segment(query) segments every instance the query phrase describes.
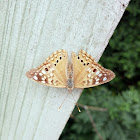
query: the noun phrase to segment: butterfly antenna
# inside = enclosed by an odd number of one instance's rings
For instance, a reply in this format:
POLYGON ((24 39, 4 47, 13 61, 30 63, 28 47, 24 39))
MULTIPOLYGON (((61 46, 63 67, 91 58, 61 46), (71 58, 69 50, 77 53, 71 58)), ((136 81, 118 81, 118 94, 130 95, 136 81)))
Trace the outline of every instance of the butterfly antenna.
POLYGON ((72 93, 71 94, 75 102, 75 104, 77 107, 79 112, 81 112, 81 111, 74 97, 72 93))
POLYGON ((61 107, 68 96, 70 94, 68 93, 64 99, 58 110, 59 111, 61 107))

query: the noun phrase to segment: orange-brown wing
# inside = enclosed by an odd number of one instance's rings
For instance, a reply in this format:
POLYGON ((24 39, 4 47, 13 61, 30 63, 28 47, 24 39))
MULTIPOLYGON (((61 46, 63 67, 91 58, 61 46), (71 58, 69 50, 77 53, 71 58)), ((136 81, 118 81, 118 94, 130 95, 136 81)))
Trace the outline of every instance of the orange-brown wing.
POLYGON ((64 50, 60 50, 54 53, 42 64, 38 67, 34 69, 32 69, 26 73, 26 75, 29 79, 33 79, 32 80, 45 85, 54 87, 65 88, 66 86, 66 70, 68 62, 68 56, 66 51, 64 50))
POLYGON ((93 87, 98 85, 103 84, 112 80, 115 76, 115 74, 110 70, 106 69, 97 63, 96 63, 94 59, 84 51, 82 50, 81 49, 78 56, 76 56, 73 52, 72 57, 72 61, 74 72, 74 87, 77 88, 84 88, 93 87))

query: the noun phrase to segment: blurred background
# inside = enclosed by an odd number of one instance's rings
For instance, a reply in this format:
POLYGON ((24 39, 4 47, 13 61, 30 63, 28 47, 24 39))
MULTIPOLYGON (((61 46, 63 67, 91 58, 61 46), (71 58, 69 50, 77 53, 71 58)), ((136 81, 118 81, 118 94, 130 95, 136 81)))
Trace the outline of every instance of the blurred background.
POLYGON ((103 85, 98 86, 93 88, 85 89, 82 94, 78 103, 82 112, 80 113, 78 112, 76 106, 59 140, 122 140, 140 140, 140 1, 133 0, 130 3, 125 12, 106 49, 99 62, 103 67, 110 69, 115 72, 116 78, 112 81, 103 85))

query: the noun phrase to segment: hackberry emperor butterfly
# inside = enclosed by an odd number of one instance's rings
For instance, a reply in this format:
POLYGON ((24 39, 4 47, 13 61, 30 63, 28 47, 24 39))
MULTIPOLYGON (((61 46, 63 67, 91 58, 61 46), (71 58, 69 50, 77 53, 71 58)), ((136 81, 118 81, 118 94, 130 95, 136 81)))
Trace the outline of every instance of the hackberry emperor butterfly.
MULTIPOLYGON (((54 53, 41 65, 35 69, 32 69, 26 73, 26 76, 31 79, 37 82, 48 86, 62 88, 67 88, 70 94, 73 88, 85 88, 92 87, 111 81, 115 76, 115 74, 110 70, 103 68, 102 66, 95 62, 95 60, 89 55, 84 51, 82 50, 81 49, 78 56, 75 55, 75 53, 72 53, 71 63, 68 62, 68 56, 66 51, 62 49, 54 53)), ((77 104, 76 104, 78 108, 78 109, 80 113, 80 110, 77 104)), ((60 109, 61 105, 59 108, 60 109)))
POLYGON ((54 53, 40 66, 35 69, 32 69, 26 73, 27 77, 35 81, 48 86, 62 88, 69 88, 67 89, 71 92, 73 88, 84 88, 93 87, 98 85, 103 84, 112 80, 115 76, 115 74, 110 70, 103 68, 102 66, 95 62, 95 60, 89 55, 84 51, 82 50, 81 49, 78 56, 75 55, 75 53, 72 53, 71 63, 68 63, 68 56, 66 51, 62 49, 54 53))

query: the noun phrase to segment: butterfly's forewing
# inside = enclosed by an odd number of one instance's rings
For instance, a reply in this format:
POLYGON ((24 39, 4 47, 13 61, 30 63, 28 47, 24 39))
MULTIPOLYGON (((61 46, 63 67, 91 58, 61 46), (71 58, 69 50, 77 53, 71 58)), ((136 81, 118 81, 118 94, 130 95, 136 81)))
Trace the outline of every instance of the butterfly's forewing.
POLYGON ((32 69, 26 73, 26 76, 31 79, 35 81, 48 86, 57 87, 63 88, 66 87, 66 70, 68 62, 68 58, 67 53, 65 50, 61 50, 59 51, 58 51, 52 54, 42 65, 35 69, 32 69))
POLYGON ((110 70, 103 68, 102 66, 95 62, 95 61, 92 57, 82 50, 81 49, 78 56, 76 56, 73 52, 72 57, 72 61, 74 72, 74 87, 77 88, 85 88, 92 87, 108 82, 114 78, 115 76, 115 74, 110 70))

